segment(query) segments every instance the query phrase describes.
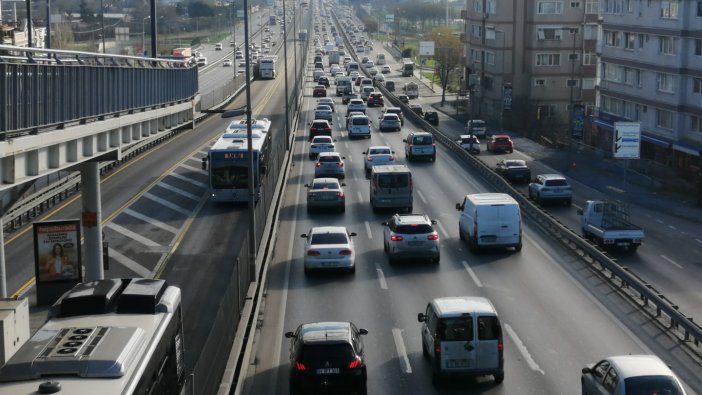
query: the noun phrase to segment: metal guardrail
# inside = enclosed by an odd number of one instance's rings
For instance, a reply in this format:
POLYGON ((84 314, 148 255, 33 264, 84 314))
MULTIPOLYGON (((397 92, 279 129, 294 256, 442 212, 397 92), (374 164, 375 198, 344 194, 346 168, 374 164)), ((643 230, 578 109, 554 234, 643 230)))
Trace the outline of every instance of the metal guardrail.
MULTIPOLYGON (((574 252, 593 269, 603 274, 613 285, 618 278, 616 286, 625 291, 632 291, 636 303, 644 309, 652 308, 653 315, 659 319, 668 320, 668 329, 680 331, 679 339, 684 342, 693 342, 698 348, 702 339, 702 327, 696 324, 693 319, 680 312, 676 305, 655 288, 626 267, 622 266, 610 255, 597 246, 591 243, 543 210, 500 176, 491 168, 464 149, 451 137, 429 123, 403 103, 380 83, 374 89, 381 91, 386 99, 402 109, 404 116, 434 135, 436 139, 466 162, 479 174, 498 191, 509 194, 518 201, 523 212, 536 222, 539 226, 561 242, 565 246, 574 252)), ((358 61, 356 52, 350 55, 358 61)), ((344 35, 345 43, 349 46, 348 38, 344 35)), ((368 76, 364 68, 363 73, 368 76)))

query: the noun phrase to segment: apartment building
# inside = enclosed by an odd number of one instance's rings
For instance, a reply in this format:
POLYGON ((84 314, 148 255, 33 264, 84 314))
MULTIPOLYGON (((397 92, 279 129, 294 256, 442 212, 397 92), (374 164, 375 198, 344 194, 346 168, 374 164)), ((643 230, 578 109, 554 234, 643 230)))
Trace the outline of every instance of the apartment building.
POLYGON ((619 121, 640 121, 642 129, 641 157, 659 162, 674 167, 683 175, 691 177, 700 171, 702 145, 702 1, 688 0, 601 0, 602 34, 600 66, 601 80, 599 88, 598 108, 591 130, 594 141, 604 148, 611 147, 613 123, 619 121))
POLYGON ((597 0, 468 0, 466 5, 464 38, 467 71, 482 77, 482 84, 474 82, 472 93, 474 115, 490 121, 505 120, 505 126, 517 130, 527 129, 541 134, 547 130, 559 138, 582 138, 584 133, 583 120, 588 110, 595 106, 597 63, 596 48, 598 35, 597 0), (574 121, 569 127, 572 115, 574 121), (571 116, 571 107, 575 110, 571 116))

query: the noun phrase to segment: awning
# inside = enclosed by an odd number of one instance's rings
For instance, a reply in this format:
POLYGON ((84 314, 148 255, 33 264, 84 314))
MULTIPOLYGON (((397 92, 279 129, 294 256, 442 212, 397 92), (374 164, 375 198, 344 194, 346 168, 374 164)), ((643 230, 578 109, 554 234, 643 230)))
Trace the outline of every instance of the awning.
POLYGON ((610 123, 605 122, 595 118, 594 123, 600 127, 606 128, 607 129, 611 131, 612 129, 613 131, 613 125, 610 123))
POLYGON ((700 152, 702 151, 702 144, 690 142, 682 141, 676 141, 673 145, 673 149, 691 155, 696 156, 700 156, 700 152))
POLYGON ((671 146, 671 142, 655 137, 646 134, 642 134, 641 136, 643 141, 665 148, 670 148, 671 146))

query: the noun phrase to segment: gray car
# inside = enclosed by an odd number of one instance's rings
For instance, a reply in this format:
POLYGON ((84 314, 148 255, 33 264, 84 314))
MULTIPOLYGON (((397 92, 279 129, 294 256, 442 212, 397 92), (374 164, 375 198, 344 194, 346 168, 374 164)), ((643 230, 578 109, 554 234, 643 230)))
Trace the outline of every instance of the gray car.
POLYGON ((569 207, 572 203, 572 189, 567 180, 564 176, 557 174, 542 174, 536 176, 528 186, 528 193, 530 198, 536 201, 540 204, 551 201, 554 202, 561 202, 569 207))
POLYGON ((581 388, 583 395, 616 395, 639 394, 657 394, 686 395, 679 380, 673 372, 661 359, 654 355, 624 355, 608 357, 593 365, 589 365, 582 369, 581 388))
POLYGON ((307 189, 307 211, 311 212, 317 209, 323 209, 327 208, 336 210, 343 213, 345 210, 345 195, 342 188, 346 185, 339 182, 339 180, 335 178, 315 178, 311 184, 304 184, 307 189))
POLYGON ((427 259, 434 263, 438 264, 440 260, 440 245, 439 236, 433 226, 437 222, 430 219, 424 214, 395 214, 389 221, 381 223, 384 227, 384 250, 387 254, 389 263, 393 264, 399 259, 427 259))
POLYGON ((315 167, 315 178, 328 177, 335 177, 341 179, 345 178, 344 159, 338 152, 324 152, 319 154, 315 167))
POLYGON ((379 129, 381 132, 390 130, 391 131, 400 131, 402 126, 402 122, 397 114, 387 113, 380 117, 379 129))

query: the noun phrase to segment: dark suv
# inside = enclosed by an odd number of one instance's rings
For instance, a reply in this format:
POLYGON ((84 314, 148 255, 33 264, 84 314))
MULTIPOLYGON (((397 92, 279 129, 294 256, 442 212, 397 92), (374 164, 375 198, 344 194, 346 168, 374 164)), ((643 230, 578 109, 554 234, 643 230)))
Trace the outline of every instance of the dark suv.
POLYGON ((384 105, 384 98, 382 94, 382 93, 377 92, 373 92, 368 95, 367 104, 368 107, 380 107, 384 105))
POLYGON ((295 332, 285 332, 285 337, 291 339, 290 356, 290 394, 313 393, 332 391, 351 391, 361 395, 367 395, 367 377, 363 344, 361 336, 369 333, 364 329, 357 329, 353 323, 347 322, 319 322, 300 325, 295 332))
POLYGON ((308 141, 309 140, 311 141, 315 136, 332 136, 332 131, 330 123, 326 120, 315 120, 310 124, 309 135, 308 141))

